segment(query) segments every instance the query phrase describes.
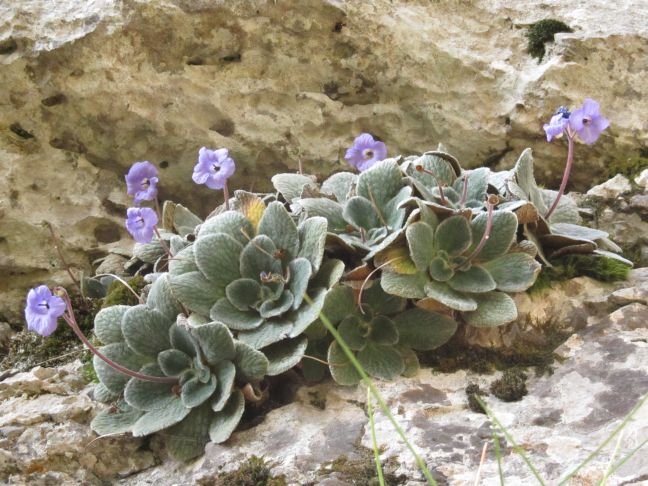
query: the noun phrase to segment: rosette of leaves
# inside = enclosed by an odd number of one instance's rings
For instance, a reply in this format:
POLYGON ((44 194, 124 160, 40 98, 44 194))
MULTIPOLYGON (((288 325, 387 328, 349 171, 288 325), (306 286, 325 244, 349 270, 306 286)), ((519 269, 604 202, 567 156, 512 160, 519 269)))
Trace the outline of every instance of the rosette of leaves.
POLYGON ((330 237, 343 246, 364 254, 367 260, 396 239, 403 229, 407 213, 400 205, 411 196, 412 188, 406 184, 396 159, 385 159, 358 175, 344 172, 336 174, 323 182, 321 188, 317 188, 313 181, 308 181, 305 176, 282 174, 272 179, 278 191, 286 198, 302 208, 307 217, 317 216, 327 218, 330 237))
POLYGON ((571 253, 591 253, 617 259, 629 265, 633 264, 616 253, 623 251, 609 237, 607 232, 583 226, 578 207, 569 196, 563 195, 555 209, 548 219, 544 218, 559 192, 538 187, 534 175, 531 149, 526 149, 521 155, 513 169, 503 174, 498 174, 494 176, 501 195, 509 201, 501 206, 510 209, 516 213, 523 230, 522 235, 540 248, 540 257, 546 260, 571 253))
POLYGON ((99 349, 107 357, 128 369, 155 376, 177 377, 177 383, 158 383, 132 378, 117 371, 95 356, 93 364, 100 382, 95 389, 95 397, 102 401, 114 401, 113 405, 96 416, 90 425, 100 435, 129 432, 134 436, 143 436, 162 431, 169 453, 178 459, 187 460, 202 454, 206 443, 210 440, 217 443, 225 441, 238 425, 244 410, 245 402, 242 389, 246 384, 261 380, 266 373, 268 362, 263 354, 236 340, 226 326, 218 322, 198 323, 193 319, 177 318, 181 307, 171 293, 168 275, 162 275, 153 284, 145 305, 130 306, 118 305, 101 310, 95 317, 95 335, 105 344, 99 349))
MULTIPOLYGON (((446 315, 418 308, 406 309, 407 299, 387 294, 379 286, 377 281, 373 281, 374 285, 362 292, 362 305, 358 307, 354 289, 341 285, 336 287, 328 294, 323 312, 334 325, 345 342, 353 351, 357 359, 369 375, 376 378, 390 380, 400 375, 411 376, 418 371, 419 365, 415 350, 429 350, 439 347, 450 339, 457 329, 456 321, 446 315)), ((330 372, 335 381, 344 385, 352 385, 358 383, 361 378, 337 342, 333 341, 328 345, 327 356, 330 372)))
POLYGON ((481 168, 465 171, 461 169, 457 160, 453 156, 442 151, 432 151, 425 153, 419 157, 411 157, 402 164, 401 168, 408 177, 421 199, 417 198, 412 198, 407 201, 407 205, 416 206, 420 204, 420 200, 437 214, 442 215, 451 215, 466 209, 471 209, 475 212, 481 211, 487 198, 488 181, 491 169, 481 168))
POLYGON ((275 201, 266 206, 260 198, 247 193, 239 211, 226 211, 206 220, 200 227, 195 242, 178 253, 170 263, 170 284, 173 293, 186 309, 203 319, 222 323, 227 326, 237 339, 251 348, 262 352, 269 360, 267 375, 277 375, 295 366, 301 359, 307 344, 303 331, 317 318, 327 292, 340 278, 344 265, 341 261, 323 259, 328 221, 321 217, 308 218, 297 225, 281 203, 275 201))
POLYGON ((517 318, 517 307, 507 292, 522 292, 533 284, 540 270, 540 264, 535 261, 534 253, 515 245, 518 222, 514 212, 496 209, 492 213, 492 227, 489 239, 479 248, 487 226, 488 212, 481 212, 473 218, 471 213, 450 216, 441 220, 433 211, 421 211, 420 219, 406 228, 406 248, 390 249, 387 255, 378 255, 386 260, 380 283, 387 293, 401 297, 419 300, 419 306, 444 312, 461 312, 465 321, 471 325, 479 327, 500 326, 517 318), (395 259, 406 259, 409 264, 398 262, 391 263, 392 255, 398 255, 395 259))

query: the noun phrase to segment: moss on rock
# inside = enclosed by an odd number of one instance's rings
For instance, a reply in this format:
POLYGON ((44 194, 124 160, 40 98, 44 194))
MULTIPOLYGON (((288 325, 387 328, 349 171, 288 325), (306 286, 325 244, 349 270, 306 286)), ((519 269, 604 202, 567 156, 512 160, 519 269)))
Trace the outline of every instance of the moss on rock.
POLYGON ((512 369, 504 371, 504 372, 501 378, 493 382, 490 387, 490 392, 502 401, 511 402, 521 400, 528 392, 526 387, 527 375, 522 369, 512 369))
MULTIPOLYGON (((131 306, 139 304, 138 300, 132 292, 118 280, 114 280, 111 284, 103 301, 102 308, 109 307, 115 305, 131 305, 131 306)), ((139 294, 147 283, 141 275, 137 275, 137 276, 130 278, 127 282, 134 291, 139 294)))
POLYGON ((216 486, 284 486, 287 484, 284 475, 276 476, 272 475, 270 465, 262 458, 255 456, 251 456, 247 461, 243 462, 237 470, 232 472, 219 474, 212 482, 203 482, 202 484, 210 484, 216 486))
POLYGON ((529 26, 526 36, 528 40, 527 52, 533 57, 538 59, 538 62, 541 62, 546 52, 545 45, 546 42, 552 42, 556 33, 567 32, 574 32, 567 24, 559 20, 553 19, 544 19, 529 26))

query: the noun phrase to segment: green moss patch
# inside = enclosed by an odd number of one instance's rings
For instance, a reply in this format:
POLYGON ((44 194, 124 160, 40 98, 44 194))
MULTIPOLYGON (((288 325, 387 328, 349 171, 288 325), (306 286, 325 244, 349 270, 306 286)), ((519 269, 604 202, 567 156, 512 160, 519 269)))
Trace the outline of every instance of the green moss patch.
POLYGON ((586 276, 602 282, 609 282, 622 281, 628 278, 631 267, 615 259, 599 256, 571 254, 552 262, 553 267, 544 267, 533 286, 527 291, 532 294, 551 287, 555 283, 564 281, 581 276, 586 276))
POLYGON ((574 32, 569 26, 563 22, 555 19, 544 19, 529 26, 526 36, 528 40, 527 52, 533 57, 538 59, 538 62, 541 62, 546 52, 545 45, 548 42, 553 42, 555 33, 574 32))
POLYGON ((624 160, 615 160, 606 166, 606 175, 608 179, 618 174, 622 174, 628 178, 632 179, 640 174, 643 170, 648 168, 648 148, 643 147, 640 151, 640 155, 636 157, 631 157, 624 160))
POLYGON ((501 400, 507 402, 520 401, 528 392, 526 387, 527 375, 522 369, 511 369, 504 372, 501 378, 493 382, 490 387, 490 392, 495 396, 501 400))
MULTIPOLYGON (((119 281, 115 280, 111 284, 103 301, 102 308, 109 307, 115 305, 126 305, 133 306, 139 304, 140 302, 130 290, 119 281)), ((128 280, 127 282, 134 291, 139 294, 147 283, 142 276, 138 275, 128 280)))
POLYGON ((262 458, 256 456, 252 456, 247 460, 237 470, 229 473, 222 473, 212 480, 200 483, 205 485, 209 484, 215 486, 283 486, 287 485, 284 475, 274 476, 271 472, 271 466, 262 458))
MULTIPOLYGON (((319 472, 321 475, 332 476, 346 484, 353 485, 371 486, 378 485, 377 473, 373 450, 362 446, 358 443, 353 457, 341 456, 327 464, 323 465, 319 472)), ((395 459, 391 458, 382 462, 385 485, 390 486, 400 485, 406 483, 408 478, 404 474, 396 475, 395 471, 398 465, 395 459)))

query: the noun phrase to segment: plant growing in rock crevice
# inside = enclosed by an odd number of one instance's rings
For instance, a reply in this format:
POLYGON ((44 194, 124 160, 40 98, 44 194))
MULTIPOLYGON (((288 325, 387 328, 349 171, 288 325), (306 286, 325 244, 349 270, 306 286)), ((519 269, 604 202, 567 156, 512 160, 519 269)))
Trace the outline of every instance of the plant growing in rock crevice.
POLYGON ((307 379, 320 379, 327 369, 339 384, 356 384, 360 377, 350 361, 357 360, 374 378, 387 379, 412 375, 420 368, 416 352, 434 349, 451 340, 460 322, 477 327, 502 326, 518 317, 511 293, 524 291, 534 284, 543 262, 568 253, 611 255, 606 250, 618 250, 605 233, 580 226, 577 206, 563 195, 572 161, 575 135, 586 141, 595 139, 605 123, 596 110, 584 107, 565 118, 566 111, 559 111, 545 128, 552 137, 566 132, 570 140, 567 169, 558 193, 538 188, 534 178, 530 151, 525 151, 512 171, 494 172, 487 168, 463 170, 456 159, 441 149, 421 155, 386 159, 386 145, 363 133, 346 156, 361 173, 339 172, 318 185, 316 178, 302 174, 277 174, 272 178, 275 194, 255 194, 243 191, 228 192, 227 180, 236 169, 228 151, 201 149, 193 180, 224 192, 224 202, 203 221, 178 203, 166 202, 161 213, 157 201, 157 171, 149 164, 137 165, 127 179, 136 204, 151 201, 152 207, 130 207, 126 226, 137 241, 133 258, 145 264, 140 270, 150 283, 137 305, 116 305, 101 310, 95 317, 95 334, 103 345, 97 348, 79 330, 67 292, 58 288, 54 295, 44 286, 30 292, 25 315, 31 328, 44 335, 52 332, 60 315, 92 352, 98 379, 94 397, 113 405, 95 417, 91 426, 100 434, 129 432, 137 437, 162 431, 170 454, 184 460, 200 455, 207 441, 225 442, 239 424, 247 403, 263 401, 274 377, 297 367, 307 379), (351 350, 348 357, 322 324, 320 313, 330 320, 329 332, 340 335, 351 350))

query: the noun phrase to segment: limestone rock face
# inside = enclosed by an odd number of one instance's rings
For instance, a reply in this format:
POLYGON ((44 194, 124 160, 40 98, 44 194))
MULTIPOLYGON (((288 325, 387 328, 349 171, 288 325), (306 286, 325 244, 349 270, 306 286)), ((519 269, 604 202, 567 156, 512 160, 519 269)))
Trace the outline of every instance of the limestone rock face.
POLYGON ((270 173, 295 169, 300 158, 306 170, 321 176, 343 166, 340 157, 355 135, 366 130, 385 140, 391 154, 421 152, 443 142, 467 167, 482 163, 507 168, 525 146, 534 148, 540 180, 554 185, 559 179, 565 153, 564 141, 545 142, 542 125, 559 105, 577 106, 587 95, 598 99, 612 126, 594 146, 578 145, 574 185, 584 189, 613 160, 634 157, 648 140, 644 114, 648 111, 648 86, 645 82, 648 41, 648 11, 643 0, 554 2, 482 0, 467 3, 390 0, 368 2, 320 1, 86 0, 34 0, 27 2, 2 2, 0 9, 0 169, 0 289, 7 297, 0 306, 0 312, 18 320, 23 291, 37 282, 64 279, 59 258, 43 221, 49 221, 61 236, 66 257, 75 266, 88 267, 90 260, 129 240, 122 227, 126 200, 122 176, 132 162, 146 159, 161 167, 161 192, 205 214, 222 196, 191 183, 191 170, 200 146, 228 147, 239 166, 232 187, 268 189, 270 173), (540 64, 526 53, 525 26, 548 17, 561 19, 575 30, 570 34, 559 34, 540 64))
MULTIPOLYGON (((274 475, 283 475, 287 484, 317 484, 327 485, 370 484, 375 475, 371 446, 371 430, 366 413, 367 393, 363 386, 341 387, 328 380, 318 385, 299 388, 293 402, 271 411, 249 429, 236 431, 225 444, 208 444, 204 455, 187 464, 169 460, 157 436, 149 440, 117 435, 99 438, 89 429, 88 420, 104 406, 91 401, 86 383, 79 378, 79 361, 57 368, 34 368, 28 372, 0 377, 0 481, 4 484, 129 485, 154 484, 158 486, 231 484, 220 480, 222 474, 238 470, 252 455, 264 457, 274 475)), ((552 365, 553 372, 539 376, 528 370, 527 395, 517 402, 504 402, 492 395, 483 396, 488 406, 533 463, 546 484, 556 484, 597 449, 648 391, 648 300, 648 268, 634 269, 629 280, 617 290, 580 279, 566 292, 581 290, 591 298, 586 325, 555 350, 560 359, 552 365)), ((485 443, 489 444, 481 472, 482 484, 499 484, 498 467, 492 440, 495 427, 486 415, 468 409, 465 389, 472 383, 486 391, 499 374, 482 375, 462 370, 444 374, 425 367, 414 376, 376 384, 390 410, 429 467, 439 484, 458 485, 473 484, 485 443)), ((631 451, 648 439, 648 404, 644 403, 621 436, 615 438, 573 479, 572 484, 597 484, 612 464, 619 464, 631 451)), ((384 469, 395 484, 426 485, 412 456, 382 411, 375 411, 376 433, 384 469)), ((500 439, 504 478, 507 484, 532 484, 536 482, 511 441, 500 439)), ((648 474, 648 456, 640 451, 614 471, 607 484, 642 484, 648 474)), ((550 300, 555 309, 562 304, 555 295, 550 300)), ((574 295, 563 295, 563 304, 574 295)), ((536 312, 550 312, 546 306, 536 312)))

